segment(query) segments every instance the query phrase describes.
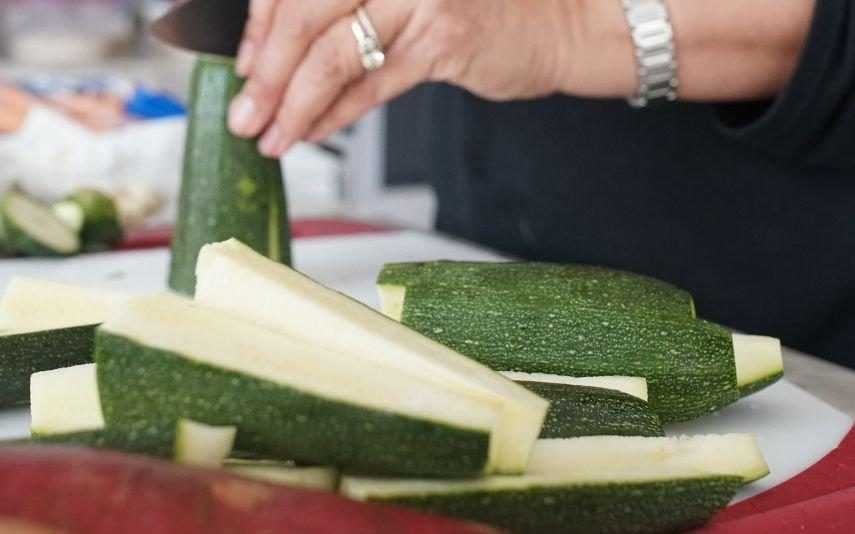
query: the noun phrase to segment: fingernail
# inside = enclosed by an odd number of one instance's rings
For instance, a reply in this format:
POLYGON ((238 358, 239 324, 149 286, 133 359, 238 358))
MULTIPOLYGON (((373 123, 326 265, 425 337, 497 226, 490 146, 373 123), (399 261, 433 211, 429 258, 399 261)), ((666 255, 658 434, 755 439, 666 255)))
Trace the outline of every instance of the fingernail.
POLYGON ((255 46, 253 42, 245 39, 239 46, 235 67, 235 72, 240 76, 247 77, 251 69, 251 65, 254 58, 255 46))
POLYGON ((238 95, 230 106, 228 118, 229 127, 236 135, 250 135, 254 132, 250 131, 257 108, 253 99, 246 95, 238 95))
POLYGON ((279 148, 283 141, 282 129, 278 124, 274 123, 261 138, 259 142, 259 149, 262 154, 269 157, 278 157, 283 149, 279 148))

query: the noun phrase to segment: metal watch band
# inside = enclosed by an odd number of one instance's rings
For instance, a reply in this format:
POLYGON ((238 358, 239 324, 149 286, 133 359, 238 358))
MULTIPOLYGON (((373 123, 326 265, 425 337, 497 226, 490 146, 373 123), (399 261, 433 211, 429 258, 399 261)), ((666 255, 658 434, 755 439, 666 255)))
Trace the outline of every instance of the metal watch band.
POLYGON ((638 87, 636 95, 628 99, 630 106, 641 108, 653 103, 676 100, 677 96, 678 81, 673 29, 669 19, 667 7, 663 0, 621 0, 634 46, 638 70, 638 87))

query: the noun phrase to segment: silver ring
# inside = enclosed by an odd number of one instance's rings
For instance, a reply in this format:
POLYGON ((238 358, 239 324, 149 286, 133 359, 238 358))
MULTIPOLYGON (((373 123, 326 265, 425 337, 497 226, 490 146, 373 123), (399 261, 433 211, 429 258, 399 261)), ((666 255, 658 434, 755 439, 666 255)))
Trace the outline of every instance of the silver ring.
POLYGON ((380 43, 380 39, 367 13, 364 8, 360 7, 356 9, 354 21, 351 24, 351 30, 357 42, 357 50, 359 54, 362 65, 366 71, 372 71, 382 67, 385 61, 385 54, 380 43))

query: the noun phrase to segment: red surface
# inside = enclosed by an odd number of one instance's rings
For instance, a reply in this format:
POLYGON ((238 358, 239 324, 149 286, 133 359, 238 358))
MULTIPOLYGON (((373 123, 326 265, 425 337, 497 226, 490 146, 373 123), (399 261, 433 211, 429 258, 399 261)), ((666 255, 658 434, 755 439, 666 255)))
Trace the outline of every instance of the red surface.
POLYGON ((66 447, 3 447, 0 453, 0 521, 9 518, 72 532, 92 534, 194 534, 243 533, 356 534, 377 533, 400 534, 487 534, 498 532, 487 526, 429 515, 396 507, 356 502, 331 493, 270 484, 246 479, 216 471, 185 467, 166 461, 115 452, 66 447))
POLYGON ((729 507, 720 513, 700 532, 741 534, 746 533, 772 533, 776 534, 803 533, 855 533, 855 425, 841 442, 836 449, 805 471, 783 483, 763 493, 729 507))
MULTIPOLYGON (((390 231, 390 228, 365 222, 339 218, 308 218, 291 221, 291 233, 294 238, 371 233, 390 231)), ((117 248, 121 250, 126 250, 152 248, 167 246, 170 241, 172 232, 170 228, 157 228, 129 232, 117 248)))

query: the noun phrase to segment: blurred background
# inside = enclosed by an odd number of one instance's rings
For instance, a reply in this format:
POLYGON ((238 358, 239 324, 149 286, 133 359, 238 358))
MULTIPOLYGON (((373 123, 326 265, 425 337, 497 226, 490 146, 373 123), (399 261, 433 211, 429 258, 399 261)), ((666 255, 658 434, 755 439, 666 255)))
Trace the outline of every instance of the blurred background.
MULTIPOLYGON (((47 201, 55 201, 77 187, 96 187, 121 195, 144 196, 152 207, 137 224, 152 227, 171 225, 179 185, 185 123, 184 104, 193 62, 193 55, 169 48, 153 40, 147 25, 170 7, 170 0, 0 0, 0 192, 16 186, 47 201)), ((299 144, 282 159, 292 217, 343 216, 406 227, 429 228, 433 223, 435 200, 421 171, 430 120, 419 121, 428 88, 420 88, 400 98, 319 145, 299 144)))

